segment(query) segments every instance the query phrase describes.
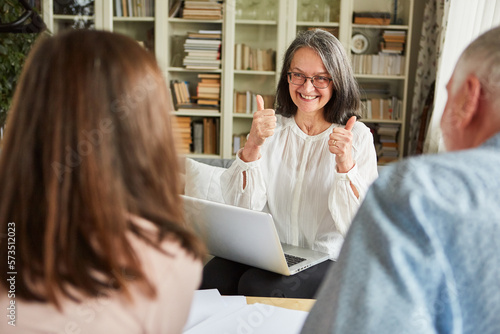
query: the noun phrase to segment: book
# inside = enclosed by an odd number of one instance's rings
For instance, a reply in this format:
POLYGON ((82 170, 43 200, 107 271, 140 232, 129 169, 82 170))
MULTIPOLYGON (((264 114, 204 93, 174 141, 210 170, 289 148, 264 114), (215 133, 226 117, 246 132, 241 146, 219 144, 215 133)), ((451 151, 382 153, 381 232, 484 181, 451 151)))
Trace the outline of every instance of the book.
POLYGON ((187 113, 220 113, 219 106, 209 105, 200 105, 196 103, 189 103, 191 104, 187 104, 179 105, 176 111, 178 112, 187 113))
POLYGON ((123 12, 122 7, 121 0, 115 0, 115 16, 119 17, 123 17, 123 12))
POLYGON ((221 77, 221 75, 219 74, 200 73, 199 75, 198 73, 198 78, 205 79, 220 79, 221 77))
POLYGON ((220 33, 208 34, 210 33, 208 33, 189 32, 188 33, 187 37, 191 39, 214 39, 219 40, 222 38, 222 34, 220 33))
POLYGON ((208 105, 219 106, 219 100, 211 99, 198 99, 198 105, 208 105))
POLYGON ((203 148, 204 144, 203 142, 204 136, 203 131, 204 127, 203 125, 203 121, 199 120, 195 120, 197 121, 193 121, 192 126, 193 139, 192 140, 193 145, 192 148, 193 153, 198 154, 204 153, 203 152, 203 148))
POLYGON ((216 139, 215 126, 215 122, 213 118, 206 117, 204 118, 203 119, 203 153, 206 154, 216 154, 216 139))
POLYGON ((390 18, 382 18, 364 17, 359 17, 355 18, 353 23, 357 24, 376 25, 389 25, 390 23, 390 18))
POLYGON ((353 15, 353 23, 358 24, 384 25, 389 25, 390 23, 391 14, 387 12, 354 12, 353 15))
POLYGON ((254 92, 248 91, 241 92, 235 91, 234 94, 234 98, 233 113, 238 113, 253 114, 257 109, 256 95, 261 95, 264 101, 265 108, 273 108, 274 104, 274 95, 263 94, 259 94, 254 92))

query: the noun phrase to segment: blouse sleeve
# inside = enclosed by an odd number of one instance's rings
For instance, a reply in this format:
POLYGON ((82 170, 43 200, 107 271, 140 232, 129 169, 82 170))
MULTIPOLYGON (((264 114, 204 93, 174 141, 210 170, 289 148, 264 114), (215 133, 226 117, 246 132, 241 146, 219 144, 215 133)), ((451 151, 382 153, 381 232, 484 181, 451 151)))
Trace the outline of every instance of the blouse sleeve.
POLYGON ((329 195, 329 208, 338 231, 345 237, 351 222, 359 207, 370 185, 378 177, 376 154, 372 135, 368 127, 358 121, 353 129, 354 140, 353 143, 353 157, 355 161, 354 167, 348 173, 339 173, 335 172, 334 183, 329 195), (352 183, 359 193, 359 199, 354 194, 350 185, 352 183))
POLYGON ((223 172, 220 179, 222 192, 225 203, 259 211, 263 209, 267 201, 267 194, 266 187, 262 173, 261 166, 261 159, 251 162, 245 162, 240 158, 241 148, 234 162, 227 170, 223 172), (244 177, 246 180, 246 185, 243 189, 244 177))

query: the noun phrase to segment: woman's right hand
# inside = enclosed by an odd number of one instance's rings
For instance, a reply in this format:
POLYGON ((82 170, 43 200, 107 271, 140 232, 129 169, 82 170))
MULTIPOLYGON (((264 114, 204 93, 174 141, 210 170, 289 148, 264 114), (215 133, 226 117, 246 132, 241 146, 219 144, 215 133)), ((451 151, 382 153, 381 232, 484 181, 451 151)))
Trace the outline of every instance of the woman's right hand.
POLYGON ((243 161, 248 162, 258 160, 260 157, 260 148, 264 143, 267 138, 273 135, 277 120, 273 109, 265 109, 263 99, 261 95, 256 95, 257 103, 257 110, 254 114, 250 132, 240 157, 243 161))

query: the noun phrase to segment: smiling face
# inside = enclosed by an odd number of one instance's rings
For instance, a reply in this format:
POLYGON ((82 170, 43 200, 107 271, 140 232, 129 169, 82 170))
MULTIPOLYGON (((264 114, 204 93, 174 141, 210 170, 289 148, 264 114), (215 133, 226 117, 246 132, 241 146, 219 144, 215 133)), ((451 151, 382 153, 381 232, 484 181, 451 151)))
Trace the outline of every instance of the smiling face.
MULTIPOLYGON (((333 94, 333 85, 331 81, 327 88, 319 89, 313 86, 310 79, 306 79, 306 82, 301 86, 293 84, 289 81, 289 90, 291 98, 297 107, 298 108, 297 113, 313 114, 318 113, 323 113, 323 109, 332 96, 333 94)), ((296 51, 290 66, 289 71, 302 74, 308 77, 312 77, 318 75, 330 78, 330 76, 318 54, 312 49, 308 47, 303 47, 296 51)))

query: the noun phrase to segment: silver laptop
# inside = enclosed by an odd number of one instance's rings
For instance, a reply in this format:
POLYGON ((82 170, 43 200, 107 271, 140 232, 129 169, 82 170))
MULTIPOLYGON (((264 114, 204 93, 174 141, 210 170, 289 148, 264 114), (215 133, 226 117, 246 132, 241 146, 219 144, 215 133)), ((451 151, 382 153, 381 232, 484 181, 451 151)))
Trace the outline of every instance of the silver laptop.
POLYGON ((296 246, 281 244, 271 215, 267 213, 186 196, 182 196, 184 200, 184 206, 187 220, 196 230, 199 235, 205 242, 210 254, 219 257, 288 276, 296 273, 329 259, 328 254, 296 246))

